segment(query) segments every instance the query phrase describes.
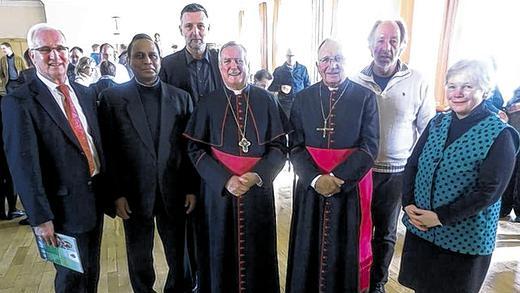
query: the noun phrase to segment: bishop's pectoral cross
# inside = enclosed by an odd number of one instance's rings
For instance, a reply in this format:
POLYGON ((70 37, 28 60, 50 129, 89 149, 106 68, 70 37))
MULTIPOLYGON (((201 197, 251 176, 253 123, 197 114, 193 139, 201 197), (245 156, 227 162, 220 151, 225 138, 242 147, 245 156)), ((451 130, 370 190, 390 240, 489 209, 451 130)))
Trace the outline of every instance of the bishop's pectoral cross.
POLYGON ((247 153, 249 150, 249 146, 251 145, 251 141, 250 143, 245 137, 241 137, 243 138, 239 141, 238 145, 242 148, 242 152, 247 153))
POLYGON ((323 132, 323 136, 321 137, 325 138, 326 137, 326 133, 329 131, 333 131, 335 129, 332 127, 327 127, 327 120, 324 120, 323 123, 324 123, 322 128, 316 128, 317 131, 321 131, 323 132))

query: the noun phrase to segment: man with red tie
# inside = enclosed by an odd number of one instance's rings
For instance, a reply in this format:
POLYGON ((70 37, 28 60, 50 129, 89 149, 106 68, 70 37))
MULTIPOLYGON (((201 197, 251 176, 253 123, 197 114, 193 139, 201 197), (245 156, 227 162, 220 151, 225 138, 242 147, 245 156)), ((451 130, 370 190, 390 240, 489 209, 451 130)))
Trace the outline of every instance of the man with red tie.
POLYGON ((247 84, 248 68, 245 47, 230 41, 222 47, 220 52, 219 67, 225 87, 212 92, 200 100, 188 124, 185 134, 189 139, 188 150, 191 159, 202 179, 202 187, 198 222, 200 273, 200 292, 237 292, 279 292, 274 201, 272 182, 284 164, 285 133, 282 124, 282 113, 272 95, 263 89, 247 84))
POLYGON ((371 224, 370 205, 372 186, 370 170, 377 154, 379 132, 378 115, 375 95, 369 90, 347 79, 344 69, 344 58, 340 44, 333 40, 327 39, 319 46, 317 66, 322 80, 299 93, 295 99, 291 114, 291 122, 294 130, 290 136, 291 158, 295 171, 299 178, 295 189, 287 273, 286 292, 300 293, 311 292, 362 292, 368 290, 369 284, 371 257, 371 224))
POLYGON ((96 292, 99 275, 99 253, 103 218, 100 189, 100 176, 103 165, 101 144, 95 106, 95 97, 91 90, 68 80, 67 76, 68 54, 65 37, 62 32, 45 24, 37 24, 29 30, 27 39, 31 58, 37 70, 37 78, 22 86, 19 90, 3 98, 2 103, 4 146, 9 167, 17 190, 28 215, 29 221, 36 234, 49 244, 57 246, 55 231, 76 238, 84 271, 83 275, 56 264, 55 292, 96 292))

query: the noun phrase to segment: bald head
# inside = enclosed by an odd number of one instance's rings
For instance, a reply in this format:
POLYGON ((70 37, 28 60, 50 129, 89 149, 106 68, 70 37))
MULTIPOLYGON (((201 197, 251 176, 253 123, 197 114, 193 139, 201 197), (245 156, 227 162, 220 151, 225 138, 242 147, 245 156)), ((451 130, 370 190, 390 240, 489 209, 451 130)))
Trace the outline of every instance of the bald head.
POLYGON ((340 43, 334 40, 330 39, 326 39, 321 44, 318 49, 318 60, 317 64, 318 70, 321 76, 323 81, 327 86, 332 87, 338 87, 346 78, 344 67, 345 59, 343 53, 342 47, 340 43))

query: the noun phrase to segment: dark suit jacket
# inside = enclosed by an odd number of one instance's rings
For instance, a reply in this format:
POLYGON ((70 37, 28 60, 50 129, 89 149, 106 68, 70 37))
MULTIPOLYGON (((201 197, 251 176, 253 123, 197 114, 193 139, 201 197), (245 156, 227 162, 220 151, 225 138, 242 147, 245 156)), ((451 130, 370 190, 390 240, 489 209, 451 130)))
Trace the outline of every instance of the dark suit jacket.
MULTIPOLYGON (((188 92, 192 97, 194 104, 198 103, 199 97, 195 95, 192 89, 186 57, 186 48, 167 56, 162 59, 161 68, 159 75, 162 81, 184 90, 188 92)), ((209 57, 211 68, 212 78, 217 88, 224 86, 222 80, 218 66, 218 51, 213 49, 209 50, 209 57)))
MULTIPOLYGON (((4 147, 16 190, 20 196, 33 227, 53 219, 55 230, 76 233, 86 232, 94 228, 101 216, 101 199, 95 183, 89 173, 88 161, 64 114, 43 82, 36 78, 2 99, 3 129, 4 147)), ((89 130, 103 166, 104 164, 94 96, 90 90, 71 81, 72 86, 87 120, 89 130)))
POLYGON ((161 195, 167 212, 183 214, 184 201, 186 193, 193 193, 199 184, 193 180, 196 173, 187 156, 185 139, 182 135, 193 108, 192 102, 188 93, 165 83, 161 82, 162 94, 160 108, 160 129, 158 147, 156 151, 151 132, 148 126, 146 115, 134 79, 124 84, 104 90, 101 94, 101 101, 99 106, 100 122, 107 160, 107 171, 111 184, 114 200, 123 196, 127 198, 133 215, 140 215, 146 217, 152 217, 157 192, 161 195))

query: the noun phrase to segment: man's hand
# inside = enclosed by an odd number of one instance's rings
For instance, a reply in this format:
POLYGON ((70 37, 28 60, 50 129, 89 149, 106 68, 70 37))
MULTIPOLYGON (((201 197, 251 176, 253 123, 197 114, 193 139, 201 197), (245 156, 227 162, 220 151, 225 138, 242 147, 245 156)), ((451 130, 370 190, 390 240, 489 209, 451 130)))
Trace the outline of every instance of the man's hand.
POLYGON ((248 172, 239 177, 240 182, 249 189, 260 182, 259 176, 255 173, 251 172, 248 172))
POLYGON ((318 179, 315 184, 315 190, 320 194, 326 197, 329 197, 336 193, 340 192, 342 184, 344 184, 344 181, 338 178, 331 175, 323 175, 318 178, 318 179))
POLYGON ((241 182, 240 177, 233 175, 228 181, 225 186, 228 191, 233 195, 237 197, 239 197, 244 194, 249 190, 249 187, 245 185, 241 182))
POLYGON ((186 209, 186 214, 190 214, 194 209, 196 205, 196 196, 193 194, 187 194, 185 200, 185 205, 184 205, 186 209))
POLYGON ((127 200, 126 197, 120 197, 115 201, 116 211, 117 216, 125 220, 130 218, 131 211, 127 200))
POLYGON ((47 245, 51 245, 55 247, 57 246, 57 241, 55 236, 53 223, 52 221, 48 221, 46 222, 41 224, 33 228, 36 235, 42 237, 43 241, 44 240, 47 245))

